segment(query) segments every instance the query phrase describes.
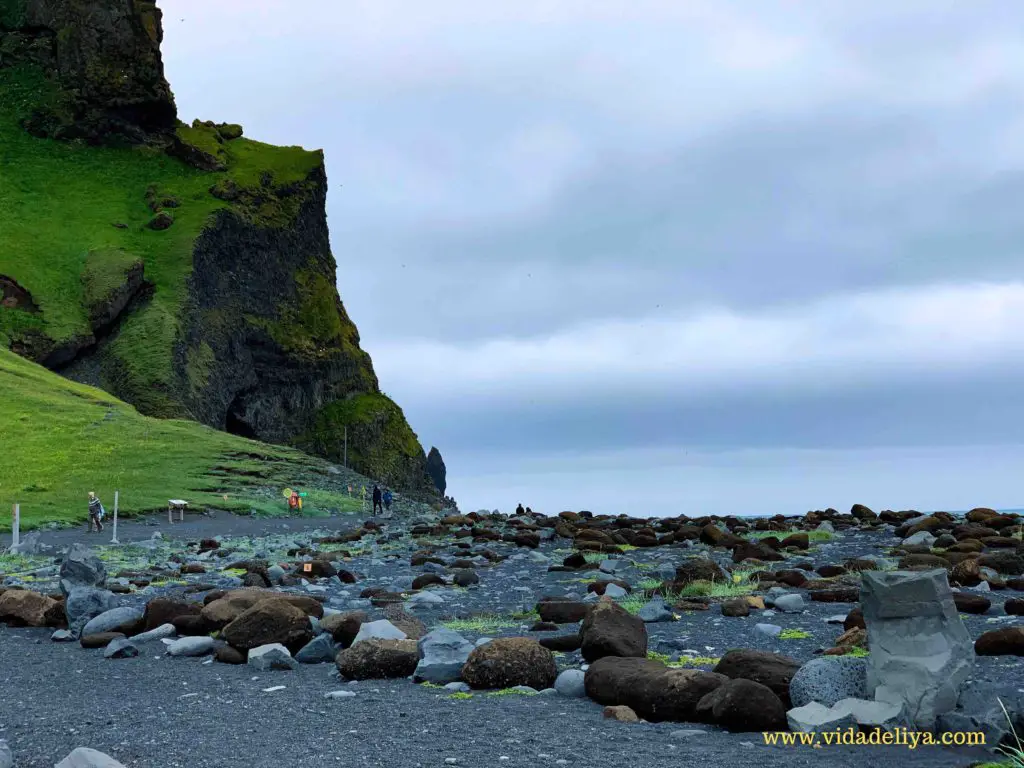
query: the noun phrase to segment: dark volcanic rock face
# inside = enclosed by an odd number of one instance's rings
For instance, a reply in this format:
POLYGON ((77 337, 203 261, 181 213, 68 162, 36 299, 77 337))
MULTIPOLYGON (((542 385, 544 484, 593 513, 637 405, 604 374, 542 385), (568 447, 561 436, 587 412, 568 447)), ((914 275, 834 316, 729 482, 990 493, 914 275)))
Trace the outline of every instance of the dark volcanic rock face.
POLYGON ((426 471, 439 493, 443 495, 446 490, 446 467, 440 452, 436 447, 432 447, 427 455, 426 464, 426 471))
POLYGON ((162 40, 162 15, 155 3, 144 0, 6 0, 0 4, 0 32, 3 36, 4 64, 26 61, 43 66, 62 85, 63 100, 36 110, 26 127, 36 135, 60 138, 81 138, 96 143, 119 139, 138 144, 158 138, 170 140, 176 125, 176 110, 170 87, 166 81, 159 47, 162 40))
POLYGON ((321 165, 300 189, 275 189, 269 183, 266 200, 279 204, 296 203, 297 215, 287 226, 278 226, 223 210, 195 243, 181 342, 175 352, 183 402, 197 419, 213 427, 269 442, 294 444, 337 460, 345 458, 345 427, 349 427, 347 457, 352 468, 407 491, 430 493, 423 451, 398 407, 381 395, 370 357, 359 346, 358 330, 349 318, 335 288, 336 263, 330 249, 325 209, 327 186, 326 173, 321 165), (344 403, 371 401, 381 408, 344 408, 344 403), (333 422, 325 416, 340 410, 347 411, 333 422))

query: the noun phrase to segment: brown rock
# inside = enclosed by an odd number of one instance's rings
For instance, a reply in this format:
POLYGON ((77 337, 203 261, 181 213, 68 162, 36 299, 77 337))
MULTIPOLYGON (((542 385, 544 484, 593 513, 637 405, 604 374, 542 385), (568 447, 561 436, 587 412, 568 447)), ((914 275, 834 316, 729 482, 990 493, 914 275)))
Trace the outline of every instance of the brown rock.
POLYGON ((268 644, 281 643, 294 654, 312 639, 312 629, 307 615, 300 609, 286 601, 274 599, 261 601, 241 614, 223 629, 221 636, 227 642, 239 650, 246 651, 268 644))
POLYGON ((993 569, 999 573, 1014 576, 1018 576, 1024 574, 1024 557, 1016 553, 1010 552, 999 552, 981 555, 978 559, 979 566, 993 569))
POLYGON ((849 586, 851 587, 838 587, 830 589, 813 590, 809 594, 810 600, 818 602, 834 603, 843 602, 858 602, 860 598, 860 591, 858 587, 849 586))
POLYGON ((613 656, 647 658, 647 632, 643 620, 630 614, 617 604, 612 602, 600 602, 591 607, 584 619, 580 631, 582 656, 588 662, 593 662, 606 656, 613 656))
POLYGON ((781 548, 794 547, 803 550, 809 549, 810 544, 808 532, 799 532, 789 535, 781 541, 781 548))
POLYGON ((558 624, 568 624, 582 621, 590 607, 586 604, 562 598, 545 597, 538 603, 536 607, 541 620, 558 624))
POLYGON ((799 588, 807 582, 807 578, 801 571, 795 570, 781 570, 775 573, 775 581, 782 584, 795 588, 799 588))
POLYGON ((986 613, 991 605, 991 601, 982 595, 962 592, 954 592, 953 595, 954 602, 958 612, 978 615, 986 613))
POLYGON ((789 696, 789 683, 801 664, 795 660, 779 654, 749 649, 737 649, 728 651, 714 668, 714 672, 733 679, 747 679, 765 685, 774 692, 788 709, 790 705, 789 696))
POLYGON ((222 645, 216 651, 214 657, 216 661, 227 664, 234 665, 242 665, 247 663, 247 656, 237 649, 227 645, 222 645))
POLYGON ((851 610, 844 621, 844 629, 848 630, 856 628, 866 629, 866 624, 861 607, 857 606, 851 610))
POLYGON ((982 577, 979 564, 977 559, 965 559, 953 566, 950 572, 949 583, 968 587, 978 585, 982 582, 982 577))
POLYGON ((421 590, 432 585, 445 586, 445 580, 438 575, 431 573, 422 574, 413 579, 412 586, 412 590, 421 590))
POLYGON ((647 659, 613 657, 609 656, 596 661, 587 670, 584 681, 587 695, 601 705, 627 705, 651 722, 672 721, 683 722, 696 720, 696 709, 700 699, 728 680, 724 676, 699 670, 687 669, 670 669, 660 662, 647 659))
POLYGON ((12 626, 43 627, 57 627, 62 625, 64 620, 63 604, 39 593, 28 590, 6 590, 0 597, 0 620, 12 626))
POLYGON ((349 648, 340 651, 336 659, 336 664, 343 678, 353 680, 388 679, 408 677, 414 672, 419 660, 416 640, 392 640, 370 639, 361 641, 349 648))
POLYGON ((147 603, 144 611, 142 631, 150 631, 166 624, 172 624, 175 618, 182 616, 197 616, 201 614, 203 606, 197 603, 157 597, 147 603))
POLYGON ((103 632, 87 635, 83 635, 80 639, 80 643, 83 648, 92 649, 105 648, 112 640, 125 637, 124 633, 116 632, 103 632))
POLYGON ((402 605, 388 605, 383 612, 383 617, 389 621, 396 627, 406 634, 408 640, 418 640, 427 634, 427 627, 421 620, 403 610, 402 605))
POLYGON ((975 643, 975 651, 976 655, 991 656, 1011 655, 1018 656, 1024 656, 1024 627, 1010 627, 1001 629, 987 631, 978 637, 975 643))
POLYGON ((867 633, 865 628, 857 627, 853 627, 844 632, 835 642, 835 646, 839 648, 863 647, 867 647, 867 633))
POLYGON ((462 671, 462 679, 474 689, 501 689, 521 685, 540 690, 552 687, 557 676, 557 668, 551 651, 529 638, 499 638, 478 647, 471 653, 462 671))
POLYGON ((581 646, 581 640, 578 633, 573 633, 554 637, 542 638, 538 641, 540 645, 554 652, 558 652, 569 653, 578 650, 581 646))
POLYGON ((723 616, 732 617, 745 617, 749 615, 751 607, 744 597, 729 598, 721 603, 721 612, 723 616))
POLYGON ((1024 600, 1017 598, 1009 598, 1004 604, 1004 610, 1009 615, 1024 615, 1024 600))
POLYGON ((199 615, 181 615, 177 616, 170 622, 175 628, 178 634, 182 636, 205 636, 216 629, 209 625, 201 614, 199 615))
POLYGON ((766 686, 750 680, 740 678, 729 680, 702 698, 697 707, 697 716, 702 720, 707 719, 732 732, 788 731, 785 706, 777 695, 766 686))

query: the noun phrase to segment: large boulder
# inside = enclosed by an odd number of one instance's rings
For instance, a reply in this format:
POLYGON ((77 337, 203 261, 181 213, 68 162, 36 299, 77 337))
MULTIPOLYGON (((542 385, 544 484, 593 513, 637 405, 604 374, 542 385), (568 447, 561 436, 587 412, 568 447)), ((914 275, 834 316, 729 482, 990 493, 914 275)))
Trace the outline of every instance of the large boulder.
POLYGON ((201 613, 203 606, 197 603, 167 598, 154 598, 146 604, 143 617, 143 631, 149 632, 166 624, 172 624, 175 618, 188 615, 197 616, 201 613))
POLYGON ((310 597, 275 592, 254 588, 231 591, 206 604, 201 612, 206 624, 215 629, 221 629, 237 619, 242 613, 267 600, 283 601, 296 608, 305 614, 320 619, 323 615, 323 605, 310 597))
POLYGON ((101 588, 105 586, 107 577, 105 566, 93 552, 86 546, 75 542, 69 548, 62 562, 59 573, 61 591, 67 598, 74 587, 90 587, 101 588))
POLYGON ((62 627, 65 621, 64 608, 62 603, 47 596, 28 590, 8 590, 0 595, 0 620, 12 626, 45 627, 62 627))
POLYGON ((476 647, 456 632, 442 627, 429 633, 418 641, 419 662, 414 672, 414 681, 419 682, 429 682, 437 684, 444 684, 460 680, 463 667, 476 647))
POLYGON ((474 689, 500 689, 523 685, 539 690, 550 688, 558 675, 553 653, 533 640, 526 638, 500 638, 481 645, 473 650, 462 669, 462 679, 474 689))
POLYGON ((827 708, 846 698, 864 699, 866 695, 866 683, 867 661, 863 658, 840 656, 828 656, 813 659, 802 665, 792 677, 789 687, 790 700, 793 707, 802 707, 812 702, 818 702, 827 708))
POLYGON ((415 670, 419 659, 416 641, 410 640, 369 639, 355 644, 350 648, 342 650, 337 656, 336 663, 339 671, 344 678, 352 680, 383 679, 409 677, 415 670))
POLYGON ((106 590, 88 586, 72 586, 65 600, 65 611, 69 628, 73 634, 77 636, 88 621, 101 614, 117 607, 117 599, 114 594, 106 590))
POLYGON ((140 627, 143 617, 143 612, 133 607, 122 606, 105 612, 89 620, 82 629, 83 635, 117 631, 126 634, 135 634, 140 627))
POLYGON ((616 603, 603 601, 594 605, 586 615, 580 628, 581 648, 583 658, 590 663, 607 656, 646 658, 648 638, 644 620, 632 615, 616 603))
POLYGON ((608 706, 622 705, 630 707, 645 719, 652 722, 669 721, 684 722, 697 720, 697 706, 703 698, 728 680, 725 676, 700 670, 688 669, 672 669, 657 661, 644 658, 628 658, 607 656, 591 664, 585 673, 584 682, 586 694, 597 703, 608 706))
POLYGON ((750 649, 735 649, 727 652, 712 671, 732 679, 746 679, 765 685, 775 693, 788 709, 790 705, 789 687, 792 679, 800 667, 800 663, 794 659, 780 654, 750 649))
POLYGON ((729 680, 704 696, 698 704, 696 712, 699 719, 707 719, 731 732, 754 732, 787 730, 786 709, 779 698, 770 688, 753 681, 739 678, 729 680))
POLYGON ((983 633, 975 640, 974 649, 976 654, 984 656, 1002 656, 1007 655, 1024 656, 1024 627, 1007 627, 1000 629, 990 630, 983 633))
POLYGON ((232 646, 244 651, 270 644, 279 643, 292 651, 297 651, 312 640, 313 634, 309 619, 303 611, 285 600, 264 600, 245 611, 223 629, 221 637, 232 646))
POLYGON ((249 650, 247 660, 248 665, 259 671, 280 670, 293 670, 298 667, 298 663, 284 646, 278 643, 263 645, 249 650))
POLYGON ((864 572, 862 581, 861 600, 871 652, 867 672, 867 693, 877 700, 905 706, 907 715, 916 728, 932 731, 938 715, 954 709, 962 686, 971 673, 975 658, 971 640, 958 614, 945 569, 915 572, 864 572))

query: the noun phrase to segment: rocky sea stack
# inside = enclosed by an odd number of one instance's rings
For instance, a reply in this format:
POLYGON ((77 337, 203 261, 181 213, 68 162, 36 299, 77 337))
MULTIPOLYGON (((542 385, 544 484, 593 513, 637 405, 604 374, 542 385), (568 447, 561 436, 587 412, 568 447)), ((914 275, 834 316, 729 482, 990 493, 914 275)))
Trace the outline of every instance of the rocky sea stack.
POLYGON ((294 147, 274 147, 244 138, 241 125, 180 121, 161 61, 162 15, 154 3, 141 0, 0 0, 0 344, 69 378, 99 386, 151 416, 194 419, 215 428, 341 460, 348 434, 348 465, 364 474, 426 499, 441 496, 428 473, 426 454, 398 405, 381 393, 373 366, 338 295, 325 209, 327 182, 323 154, 294 147))

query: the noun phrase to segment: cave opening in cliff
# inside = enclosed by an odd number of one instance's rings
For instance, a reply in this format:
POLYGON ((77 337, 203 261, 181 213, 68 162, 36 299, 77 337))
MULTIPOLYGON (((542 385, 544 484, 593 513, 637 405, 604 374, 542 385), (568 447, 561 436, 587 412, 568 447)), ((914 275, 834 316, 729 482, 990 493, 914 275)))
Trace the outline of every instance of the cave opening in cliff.
POLYGON ((231 434, 251 439, 258 439, 255 431, 246 419, 246 409, 242 393, 234 398, 227 411, 225 425, 225 430, 231 434))

